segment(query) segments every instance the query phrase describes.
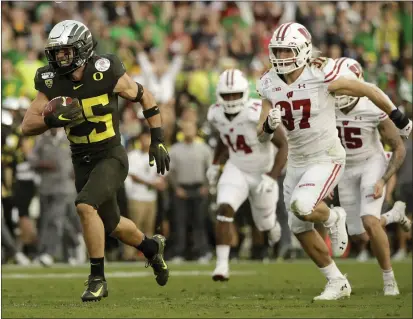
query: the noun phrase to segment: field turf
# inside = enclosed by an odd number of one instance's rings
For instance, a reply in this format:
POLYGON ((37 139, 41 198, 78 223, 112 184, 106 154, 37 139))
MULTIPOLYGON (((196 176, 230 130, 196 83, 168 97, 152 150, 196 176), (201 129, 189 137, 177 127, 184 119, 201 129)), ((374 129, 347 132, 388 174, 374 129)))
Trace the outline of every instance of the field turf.
POLYGON ((2 305, 1 310, 3 318, 138 318, 169 317, 188 318, 276 317, 293 318, 352 318, 412 318, 412 261, 393 264, 400 290, 402 295, 394 297, 383 297, 382 292, 382 276, 378 266, 374 262, 362 264, 347 260, 338 262, 343 272, 347 273, 354 292, 350 299, 331 302, 312 302, 312 298, 324 289, 325 280, 315 266, 308 261, 302 261, 264 264, 260 263, 243 263, 231 265, 232 275, 228 283, 214 283, 210 277, 214 264, 204 265, 192 264, 170 265, 171 275, 168 285, 164 287, 157 286, 150 269, 145 269, 142 263, 128 264, 114 263, 105 266, 109 292, 109 297, 97 303, 81 303, 80 296, 84 289, 83 282, 87 279, 88 267, 69 267, 61 265, 51 268, 6 266, 2 267, 2 305))

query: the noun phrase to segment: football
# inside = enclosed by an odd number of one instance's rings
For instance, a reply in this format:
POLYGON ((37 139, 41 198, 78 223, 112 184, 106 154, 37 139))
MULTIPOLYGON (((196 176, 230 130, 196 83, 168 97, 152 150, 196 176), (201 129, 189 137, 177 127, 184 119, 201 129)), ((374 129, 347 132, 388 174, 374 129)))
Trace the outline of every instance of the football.
POLYGON ((47 103, 43 111, 43 116, 46 116, 50 114, 55 112, 57 104, 58 105, 68 105, 72 103, 72 98, 70 97, 59 96, 54 98, 47 103))

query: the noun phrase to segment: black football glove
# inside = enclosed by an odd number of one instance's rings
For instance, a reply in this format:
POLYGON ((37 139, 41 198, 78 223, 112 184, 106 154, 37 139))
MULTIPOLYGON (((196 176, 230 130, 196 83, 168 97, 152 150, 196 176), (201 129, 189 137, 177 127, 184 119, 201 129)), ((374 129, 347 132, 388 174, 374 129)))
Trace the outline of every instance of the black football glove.
POLYGON ((149 150, 149 164, 152 168, 156 162, 157 169, 157 173, 164 175, 165 169, 169 171, 170 158, 167 150, 163 143, 163 134, 162 130, 159 126, 158 128, 150 128, 151 134, 151 142, 149 150))
POLYGON ((70 104, 63 105, 63 103, 57 103, 55 111, 48 114, 44 116, 44 121, 46 125, 50 128, 57 128, 65 126, 71 122, 82 118, 82 108, 78 99, 74 97, 70 104))

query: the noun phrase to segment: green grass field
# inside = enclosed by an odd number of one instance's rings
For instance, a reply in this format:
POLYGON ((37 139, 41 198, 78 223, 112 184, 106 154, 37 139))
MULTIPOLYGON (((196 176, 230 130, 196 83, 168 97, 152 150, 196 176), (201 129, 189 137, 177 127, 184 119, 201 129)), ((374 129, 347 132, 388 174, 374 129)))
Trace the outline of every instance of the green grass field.
POLYGON ((84 288, 83 283, 88 274, 88 268, 59 266, 49 269, 6 266, 2 270, 2 318, 36 317, 41 318, 91 318, 188 317, 192 318, 273 317, 337 318, 341 317, 372 318, 412 318, 412 262, 396 263, 394 267, 400 290, 402 295, 395 297, 383 297, 382 292, 382 282, 381 273, 377 265, 373 263, 362 264, 350 261, 339 262, 339 267, 347 274, 353 289, 353 294, 350 299, 331 302, 312 302, 312 298, 321 292, 325 284, 325 280, 315 266, 306 260, 290 263, 275 263, 267 264, 255 263, 235 264, 231 265, 232 275, 228 283, 214 283, 210 276, 215 264, 205 265, 190 264, 178 265, 170 265, 171 275, 168 285, 164 287, 158 287, 149 269, 145 269, 143 264, 110 264, 106 266, 106 276, 108 281, 109 297, 97 303, 81 303, 80 296, 84 288))

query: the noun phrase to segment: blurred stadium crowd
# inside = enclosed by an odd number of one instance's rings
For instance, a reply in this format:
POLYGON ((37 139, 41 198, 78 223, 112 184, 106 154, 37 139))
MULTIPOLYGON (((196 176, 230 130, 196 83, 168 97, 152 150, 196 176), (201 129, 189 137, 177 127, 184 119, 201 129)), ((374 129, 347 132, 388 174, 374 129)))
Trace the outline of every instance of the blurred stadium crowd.
MULTIPOLYGON (((75 197, 68 144, 63 131, 56 130, 35 138, 23 138, 19 132, 19 125, 32 98, 37 94, 32 82, 37 68, 45 64, 44 43, 53 25, 61 20, 72 19, 81 21, 89 27, 98 42, 97 53, 115 53, 121 58, 129 74, 153 92, 162 110, 166 139, 172 158, 172 170, 166 178, 157 176, 147 165, 148 132, 138 105, 121 102, 121 129, 123 143, 130 152, 130 172, 139 177, 139 184, 128 178, 117 196, 123 214, 132 218, 148 235, 161 231, 168 239, 167 258, 178 262, 186 259, 208 262, 214 251, 214 189, 208 187, 204 172, 210 163, 217 136, 206 122, 206 110, 215 100, 215 87, 220 73, 227 68, 239 68, 249 76, 251 97, 256 97, 255 81, 269 66, 267 47, 273 31, 279 24, 294 20, 306 26, 313 36, 313 43, 320 55, 335 58, 346 56, 358 60, 364 68, 365 80, 379 85, 412 119, 412 2, 214 2, 210 1, 188 2, 63 2, 59 3, 49 2, 2 2, 2 88, 1 95, 2 117, 2 237, 3 248, 2 262, 28 263, 28 259, 48 265, 55 261, 78 263, 86 262, 85 249, 73 202, 75 197), (204 144, 201 158, 182 157, 182 145, 189 148, 204 144)), ((283 227, 282 241, 269 252, 265 240, 253 226, 248 205, 242 206, 236 218, 231 256, 237 258, 265 259, 275 257, 294 258, 303 254, 289 232, 281 187, 277 215, 283 227)), ((389 186, 386 196, 386 206, 398 199, 411 198, 407 205, 409 215, 413 212, 411 189, 412 185, 412 139, 406 141, 407 155, 405 164, 389 186)), ((394 258, 403 260, 410 249, 406 236, 394 225, 388 229, 394 258)), ((135 260, 143 257, 117 244, 116 240, 107 238, 107 258, 111 260, 135 260)), ((351 245, 348 256, 360 254, 357 245, 351 245)))

